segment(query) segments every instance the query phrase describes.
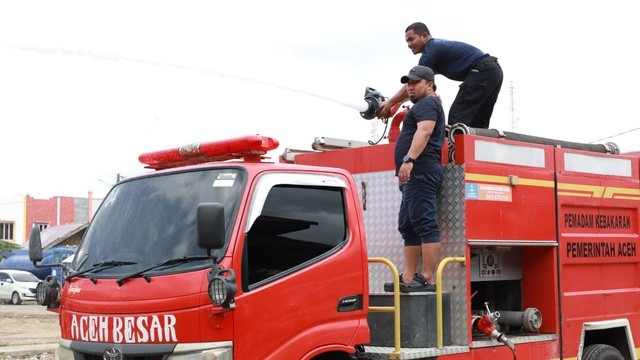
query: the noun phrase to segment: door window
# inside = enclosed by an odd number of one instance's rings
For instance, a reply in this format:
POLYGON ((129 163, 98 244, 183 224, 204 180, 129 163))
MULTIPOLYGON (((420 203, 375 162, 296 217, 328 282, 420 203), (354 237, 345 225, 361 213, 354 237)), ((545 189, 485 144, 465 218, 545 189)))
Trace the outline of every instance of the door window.
POLYGON ((246 240, 245 255, 247 275, 244 280, 248 282, 250 288, 280 277, 317 261, 341 246, 346 240, 346 221, 343 188, 336 187, 287 185, 275 185, 269 191, 260 214, 255 220, 247 234, 246 240))

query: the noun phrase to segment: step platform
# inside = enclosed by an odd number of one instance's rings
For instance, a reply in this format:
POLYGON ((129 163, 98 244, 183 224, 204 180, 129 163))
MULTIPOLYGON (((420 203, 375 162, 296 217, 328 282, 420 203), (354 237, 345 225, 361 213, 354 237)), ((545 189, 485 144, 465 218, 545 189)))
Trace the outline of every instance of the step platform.
MULTIPOLYGON (((437 347, 436 292, 417 292, 415 293, 400 293, 401 348, 422 348, 437 347)), ((381 312, 369 312, 368 319, 371 335, 370 346, 394 347, 394 322, 393 313, 381 312)), ((450 293, 443 293, 443 346, 450 345, 451 339, 450 293)), ((370 294, 370 306, 393 306, 393 293, 384 293, 382 294, 370 294)))

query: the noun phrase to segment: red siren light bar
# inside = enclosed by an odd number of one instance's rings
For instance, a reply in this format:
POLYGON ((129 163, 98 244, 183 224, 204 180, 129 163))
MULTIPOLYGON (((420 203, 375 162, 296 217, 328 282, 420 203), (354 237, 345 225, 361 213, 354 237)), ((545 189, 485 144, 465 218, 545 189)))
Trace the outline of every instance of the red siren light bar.
POLYGON ((257 135, 251 135, 242 137, 202 143, 194 143, 171 149, 146 153, 139 155, 139 161, 146 165, 145 168, 158 170, 202 163, 219 161, 223 161, 242 158, 245 162, 260 162, 268 151, 275 149, 279 146, 279 142, 273 138, 257 135))

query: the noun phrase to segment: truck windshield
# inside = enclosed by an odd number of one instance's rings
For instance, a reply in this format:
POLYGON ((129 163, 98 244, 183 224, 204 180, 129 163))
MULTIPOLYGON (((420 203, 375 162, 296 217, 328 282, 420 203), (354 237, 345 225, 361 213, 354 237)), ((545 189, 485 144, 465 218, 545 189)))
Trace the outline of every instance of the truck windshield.
MULTIPOLYGON (((116 266, 103 269, 93 277, 119 277, 149 268, 168 259, 202 256, 200 260, 182 262, 174 266, 153 268, 149 273, 176 272, 211 266, 211 260, 206 258, 206 250, 198 247, 196 221, 197 208, 200 203, 221 203, 225 209, 225 222, 227 242, 245 185, 246 176, 242 169, 234 168, 218 168, 195 171, 158 174, 125 181, 116 185, 105 198, 91 223, 77 252, 74 262, 74 271, 80 272, 108 259, 121 262, 128 262, 127 266, 116 266)), ((219 258, 225 249, 220 249, 211 254, 219 258)))

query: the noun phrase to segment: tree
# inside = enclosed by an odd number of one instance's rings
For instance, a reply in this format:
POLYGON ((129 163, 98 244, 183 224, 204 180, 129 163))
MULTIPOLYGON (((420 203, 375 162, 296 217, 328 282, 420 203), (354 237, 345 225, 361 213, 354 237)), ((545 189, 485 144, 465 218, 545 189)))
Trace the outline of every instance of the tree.
POLYGON ((12 250, 15 250, 20 248, 20 246, 12 242, 7 241, 3 240, 0 240, 0 260, 5 257, 2 256, 3 254, 12 250))

